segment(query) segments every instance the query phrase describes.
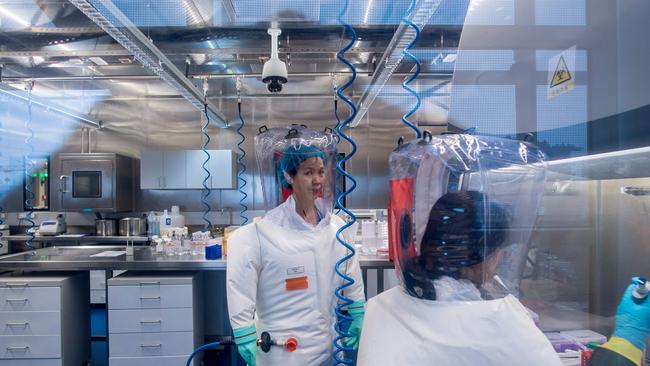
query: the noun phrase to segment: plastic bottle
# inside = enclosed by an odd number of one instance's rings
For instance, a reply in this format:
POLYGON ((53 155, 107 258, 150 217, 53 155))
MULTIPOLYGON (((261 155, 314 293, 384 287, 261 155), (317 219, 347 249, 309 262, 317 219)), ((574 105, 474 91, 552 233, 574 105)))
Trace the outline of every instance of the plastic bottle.
POLYGON ((180 214, 180 211, 179 206, 175 205, 171 207, 171 226, 181 228, 185 226, 185 218, 184 216, 180 214))
POLYGON ((171 257, 175 255, 176 254, 175 249, 176 239, 172 233, 172 236, 170 237, 165 238, 164 251, 166 256, 171 257))
POLYGON ((155 254, 158 255, 163 255, 164 253, 163 240, 159 236, 155 235, 153 236, 152 237, 152 243, 155 243, 155 254))
POLYGON ((153 211, 150 211, 148 215, 147 216, 147 233, 150 238, 151 238, 155 235, 159 234, 155 232, 157 223, 156 221, 156 217, 153 211))
POLYGON ((181 231, 180 239, 180 243, 179 254, 182 255, 190 254, 191 250, 191 241, 189 237, 187 228, 183 227, 181 231))
POLYGON ((165 236, 169 233, 169 230, 172 226, 172 219, 167 209, 165 209, 163 215, 161 216, 159 221, 160 225, 160 235, 165 236))

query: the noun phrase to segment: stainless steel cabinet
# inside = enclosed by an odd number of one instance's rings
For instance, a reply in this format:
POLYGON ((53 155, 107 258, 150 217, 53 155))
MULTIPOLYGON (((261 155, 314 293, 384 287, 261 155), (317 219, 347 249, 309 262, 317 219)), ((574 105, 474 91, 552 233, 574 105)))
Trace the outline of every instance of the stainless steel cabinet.
MULTIPOLYGON (((201 150, 177 150, 173 151, 143 151, 141 155, 141 189, 202 189, 205 172, 202 166, 206 158, 205 153, 201 150)), ((207 182, 207 186, 213 189, 233 189, 237 188, 237 175, 236 156, 232 150, 207 150, 210 154, 210 160, 206 166, 211 175, 207 182)))
MULTIPOLYGON (((206 175, 202 167, 202 165, 206 159, 206 156, 204 152, 200 150, 189 150, 186 155, 187 177, 187 188, 192 189, 203 189, 203 181, 206 175)), ((210 151, 211 161, 205 166, 210 172, 212 176, 218 171, 212 167, 210 163, 215 160, 214 154, 210 151)), ((212 182, 213 177, 206 182, 208 187, 212 188, 212 182)))
MULTIPOLYGON (((201 274, 194 272, 151 273, 139 272, 127 272, 108 281, 109 355, 109 365, 160 365, 184 363, 189 354, 202 343, 203 335, 201 284, 201 274)), ((197 358, 195 365, 200 364, 197 358)))
POLYGON ((69 275, 36 275, 0 278, 0 302, 2 306, 0 313, 0 365, 65 366, 78 366, 90 359, 89 284, 87 273, 78 273, 69 275))
POLYGON ((175 151, 143 151, 141 155, 141 189, 183 189, 185 184, 186 171, 185 162, 185 150, 177 150, 175 151))
POLYGON ((142 189, 158 189, 163 187, 162 183, 162 178, 164 174, 163 169, 163 159, 162 152, 158 151, 142 151, 141 156, 140 172, 141 186, 142 189))
POLYGON ((182 150, 177 151, 163 151, 163 188, 168 189, 181 189, 186 188, 186 169, 187 171, 186 162, 186 151, 182 150))
MULTIPOLYGON (((237 180, 238 166, 237 168, 236 160, 237 156, 233 150, 210 150, 211 158, 210 162, 207 164, 212 175, 211 180, 211 189, 235 189, 238 187, 237 180)), ((204 176, 204 171, 200 168, 199 173, 200 178, 204 176)))
POLYGON ((58 156, 60 166, 59 185, 61 208, 65 211, 73 211, 84 210, 118 212, 129 211, 133 210, 133 191, 134 187, 133 174, 134 158, 112 153, 103 153, 81 154, 63 153, 58 156))

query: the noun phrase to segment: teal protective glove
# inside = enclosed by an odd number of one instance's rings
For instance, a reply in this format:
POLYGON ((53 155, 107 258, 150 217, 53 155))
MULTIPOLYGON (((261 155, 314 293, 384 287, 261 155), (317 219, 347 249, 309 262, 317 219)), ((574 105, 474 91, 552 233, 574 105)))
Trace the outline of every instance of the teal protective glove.
POLYGON ((639 302, 634 302, 632 294, 636 286, 634 283, 628 286, 618 306, 616 320, 616 324, 613 336, 623 338, 631 343, 640 350, 644 349, 646 340, 650 337, 650 296, 639 302))
POLYGON ((257 348, 256 341, 257 337, 255 325, 233 329, 233 333, 235 338, 234 340, 238 348, 238 351, 241 356, 249 366, 256 366, 256 356, 257 348))
POLYGON ((352 334, 352 336, 345 339, 344 344, 348 347, 354 348, 354 350, 358 349, 361 333, 363 325, 363 320, 365 313, 365 300, 358 300, 348 306, 348 313, 353 319, 349 328, 348 327, 348 332, 352 334))

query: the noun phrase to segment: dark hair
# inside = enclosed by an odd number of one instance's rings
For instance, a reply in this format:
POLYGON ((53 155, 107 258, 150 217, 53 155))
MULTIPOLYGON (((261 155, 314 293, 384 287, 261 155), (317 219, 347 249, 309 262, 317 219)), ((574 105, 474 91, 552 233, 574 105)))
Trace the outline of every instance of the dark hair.
POLYGON ((498 248, 504 244, 510 220, 510 214, 503 206, 497 203, 488 201, 482 193, 477 191, 456 191, 447 193, 438 199, 430 211, 428 222, 421 243, 419 256, 409 259, 403 269, 404 279, 407 289, 413 296, 435 300, 435 289, 432 281, 444 275, 455 278, 459 277, 461 268, 469 267, 482 262, 498 248))

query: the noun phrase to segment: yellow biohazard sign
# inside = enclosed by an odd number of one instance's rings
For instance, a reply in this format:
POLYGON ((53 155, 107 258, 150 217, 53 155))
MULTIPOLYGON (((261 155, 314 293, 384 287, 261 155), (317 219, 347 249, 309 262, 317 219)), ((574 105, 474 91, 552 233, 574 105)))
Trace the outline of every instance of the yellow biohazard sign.
POLYGON ((576 47, 574 46, 550 58, 548 64, 548 86, 547 97, 550 99, 567 92, 571 91, 575 85, 575 63, 576 47))
POLYGON ((560 56, 560 58, 552 78, 550 86, 552 88, 556 86, 571 80, 572 78, 571 74, 567 67, 566 62, 563 56, 560 56))

